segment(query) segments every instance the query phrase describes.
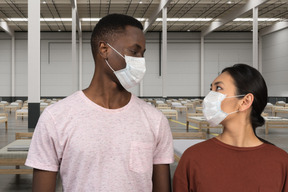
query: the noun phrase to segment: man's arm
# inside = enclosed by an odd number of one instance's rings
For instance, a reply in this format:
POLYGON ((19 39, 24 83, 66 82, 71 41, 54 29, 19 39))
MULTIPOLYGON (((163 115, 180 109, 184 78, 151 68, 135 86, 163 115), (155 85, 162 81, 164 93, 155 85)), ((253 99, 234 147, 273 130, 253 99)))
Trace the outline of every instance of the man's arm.
POLYGON ((169 164, 154 164, 153 167, 153 174, 152 178, 153 186, 153 192, 171 192, 171 183, 170 172, 170 168, 169 164))
POLYGON ((46 171, 37 169, 33 169, 33 186, 32 191, 35 192, 55 192, 56 184, 57 172, 46 171))

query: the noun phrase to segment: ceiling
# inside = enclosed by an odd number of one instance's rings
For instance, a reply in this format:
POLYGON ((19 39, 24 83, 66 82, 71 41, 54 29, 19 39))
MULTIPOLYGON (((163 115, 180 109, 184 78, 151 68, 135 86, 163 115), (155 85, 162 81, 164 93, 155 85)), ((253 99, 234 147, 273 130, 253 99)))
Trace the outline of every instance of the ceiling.
MULTIPOLYGON (((246 4, 249 0, 171 0, 167 8, 167 18, 172 19, 173 17, 177 21, 167 21, 167 31, 201 31, 208 27, 214 20, 219 18, 228 17, 246 4), (187 21, 178 21, 186 18, 191 18, 187 21), (210 20, 201 21, 205 18, 210 20)), ((82 31, 91 31, 97 22, 93 20, 89 21, 90 18, 100 18, 110 13, 116 13, 127 14, 137 18, 142 18, 147 19, 151 17, 159 5, 160 0, 77 0, 78 15, 81 22, 82 31), (83 18, 88 19, 88 21, 82 21, 83 18)), ((41 0, 41 31, 71 31, 72 26, 71 17, 72 11, 71 0, 41 0), (51 18, 59 20, 50 21, 51 18)), ((13 31, 27 31, 28 27, 27 19, 28 15, 28 0, 0 0, 0 19, 4 20, 13 31), (19 18, 23 20, 19 22, 19 18)), ((258 16, 264 20, 259 22, 258 28, 260 30, 279 22, 284 21, 288 21, 288 0, 269 0, 258 7, 259 12, 258 16), (278 18, 271 21, 265 18, 278 18)), ((253 22, 251 20, 247 21, 231 21, 220 27, 215 31, 251 31, 253 22)), ((148 29, 148 31, 162 31, 162 22, 156 20, 148 29)), ((252 18, 253 14, 251 10, 236 18, 252 18)), ((158 17, 162 17, 161 12, 158 17)))

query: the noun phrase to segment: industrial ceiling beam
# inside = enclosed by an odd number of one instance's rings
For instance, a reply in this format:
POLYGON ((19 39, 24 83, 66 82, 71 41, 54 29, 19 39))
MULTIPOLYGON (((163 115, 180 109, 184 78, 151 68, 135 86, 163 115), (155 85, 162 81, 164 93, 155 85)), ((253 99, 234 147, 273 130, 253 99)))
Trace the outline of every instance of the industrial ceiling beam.
POLYGON ((14 30, 13 30, 8 26, 7 22, 2 19, 0 19, 0 28, 1 28, 12 37, 14 36, 14 30))
POLYGON ((209 27, 206 28, 201 31, 201 36, 205 36, 210 33, 222 26, 226 24, 231 21, 232 21, 243 14, 251 10, 255 7, 257 7, 262 4, 270 0, 249 0, 246 4, 237 10, 230 14, 222 18, 217 19, 211 23, 209 27))
POLYGON ((172 0, 161 0, 159 5, 158 5, 157 9, 155 9, 153 13, 150 17, 150 18, 145 21, 144 29, 144 33, 146 33, 149 27, 154 23, 157 18, 157 16, 161 13, 162 9, 168 5, 169 5, 172 0))
POLYGON ((283 22, 278 22, 274 24, 273 25, 263 29, 259 31, 259 35, 262 36, 278 31, 283 29, 288 28, 288 21, 281 21, 283 22))

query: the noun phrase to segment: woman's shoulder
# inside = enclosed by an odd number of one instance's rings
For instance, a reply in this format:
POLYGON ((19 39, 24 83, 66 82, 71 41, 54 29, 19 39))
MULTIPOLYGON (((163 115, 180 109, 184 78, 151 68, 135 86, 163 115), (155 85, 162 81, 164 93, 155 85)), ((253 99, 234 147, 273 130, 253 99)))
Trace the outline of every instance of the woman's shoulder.
POLYGON ((206 152, 204 153, 206 153, 210 151, 211 150, 213 150, 213 146, 216 144, 211 140, 213 139, 208 139, 208 140, 198 143, 192 146, 191 146, 184 151, 184 154, 189 154, 194 153, 192 154, 198 153, 206 152))
POLYGON ((280 158, 287 161, 288 164, 288 153, 284 150, 277 146, 272 144, 268 144, 267 142, 265 149, 265 153, 266 151, 269 155, 270 156, 277 158, 280 158))

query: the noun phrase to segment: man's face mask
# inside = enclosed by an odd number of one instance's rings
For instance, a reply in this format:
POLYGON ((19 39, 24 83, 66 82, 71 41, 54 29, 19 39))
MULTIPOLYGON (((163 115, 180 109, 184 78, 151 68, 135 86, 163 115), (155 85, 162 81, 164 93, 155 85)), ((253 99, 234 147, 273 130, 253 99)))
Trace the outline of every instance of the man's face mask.
POLYGON ((124 58, 126 63, 126 67, 123 69, 115 71, 110 65, 106 59, 105 58, 106 63, 114 73, 121 84, 126 90, 137 85, 143 78, 145 74, 146 70, 145 62, 145 58, 143 57, 138 57, 126 56, 121 55, 118 51, 109 44, 107 43, 108 47, 109 46, 118 54, 123 58, 124 58))
POLYGON ((229 113, 222 111, 221 106, 222 101, 226 98, 232 98, 244 96, 246 95, 239 95, 227 97, 223 94, 218 92, 212 91, 210 91, 203 101, 203 114, 207 121, 211 126, 216 126, 220 124, 228 115, 239 112, 237 111, 236 111, 229 113))

